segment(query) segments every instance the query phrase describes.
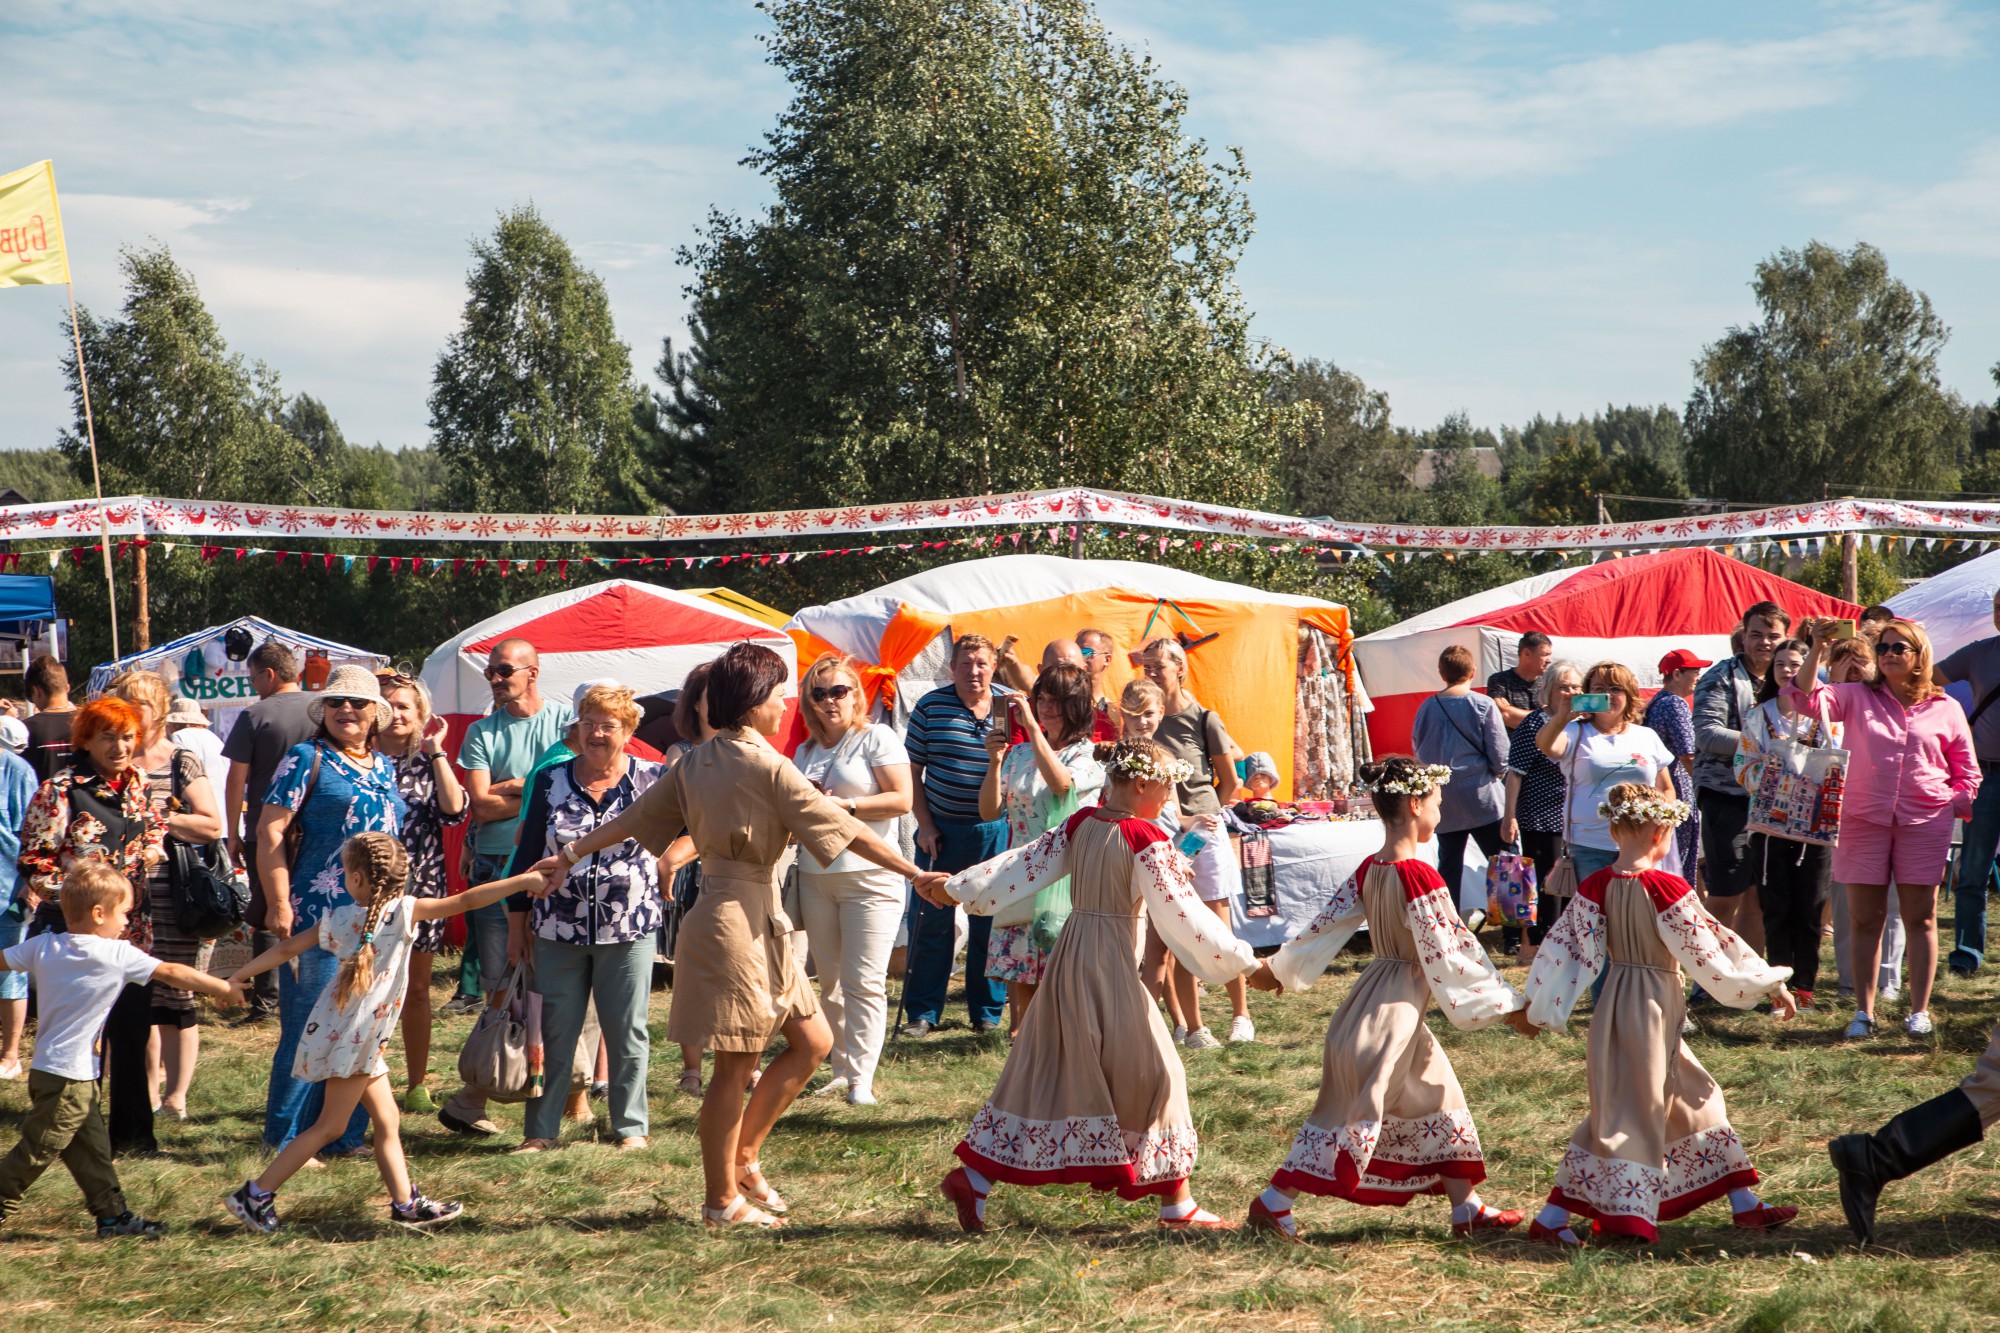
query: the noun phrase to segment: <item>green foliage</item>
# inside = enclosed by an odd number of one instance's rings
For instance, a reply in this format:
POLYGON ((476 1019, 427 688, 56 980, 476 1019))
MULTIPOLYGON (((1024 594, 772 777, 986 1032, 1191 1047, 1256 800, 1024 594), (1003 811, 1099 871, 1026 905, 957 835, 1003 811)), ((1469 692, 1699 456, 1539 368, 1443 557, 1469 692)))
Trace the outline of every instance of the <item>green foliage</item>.
POLYGON ((1330 363, 1310 359, 1281 368, 1273 378, 1272 394, 1278 402, 1304 407, 1303 418, 1286 440, 1282 471, 1290 512, 1352 520, 1380 521, 1402 511, 1409 503, 1418 453, 1411 438, 1392 429, 1387 394, 1369 388, 1359 377, 1330 363))
POLYGON ((603 281, 579 265, 569 246, 529 205, 502 215, 491 237, 476 241, 461 329, 451 337, 435 368, 430 407, 435 451, 446 468, 446 499, 453 508, 502 512, 589 512, 612 508, 644 510, 651 506, 636 463, 638 389, 631 376, 629 348, 617 338, 603 281))
POLYGON ((1686 411, 1690 479, 1699 492, 1733 499, 1787 502, 1818 498, 1825 489, 1863 495, 1956 488, 1954 469, 1969 426, 1962 404, 1940 385, 1936 359, 1949 333, 1924 294, 1891 277, 1882 252, 1863 243, 1845 252, 1815 241, 1800 251, 1786 250, 1758 265, 1754 287, 1763 315, 1753 327, 1731 329, 1696 362, 1696 386, 1686 411))
MULTIPOLYGON (((1903 582, 1892 570, 1884 557, 1864 543, 1857 548, 1857 599, 1863 606, 1881 603, 1903 590, 1903 582)), ((1837 596, 1842 595, 1840 542, 1831 539, 1822 554, 1786 576, 1809 587, 1837 596)))
POLYGON ((56 448, 26 450, 0 450, 0 486, 13 489, 32 502, 42 503, 88 496, 91 491, 87 480, 79 480, 68 458, 56 448))
POLYGON ((771 5, 770 59, 793 84, 793 99, 750 162, 776 199, 754 220, 714 215, 690 251, 695 343, 664 350, 661 448, 686 466, 668 468, 676 491, 705 508, 748 509, 903 500, 1079 484, 1258 506, 1272 499, 1271 442, 1296 413, 1264 394, 1267 357, 1252 343, 1234 272, 1252 222, 1237 154, 1214 160, 1182 131, 1186 95, 1157 77, 1150 60, 1114 44, 1085 0, 779 0, 771 5))

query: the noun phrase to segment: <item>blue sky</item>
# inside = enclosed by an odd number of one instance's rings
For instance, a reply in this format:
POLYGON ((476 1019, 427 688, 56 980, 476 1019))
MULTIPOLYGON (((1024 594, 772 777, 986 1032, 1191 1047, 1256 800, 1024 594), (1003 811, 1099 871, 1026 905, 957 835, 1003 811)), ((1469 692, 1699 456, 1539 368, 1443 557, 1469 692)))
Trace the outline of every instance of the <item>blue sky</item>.
MULTIPOLYGON (((1529 0, 1418 0, 1365 6, 1266 0, 1101 0, 1107 25, 1190 91, 1192 134, 1246 151, 1258 228, 1239 275, 1259 335, 1295 353, 1331 358, 1389 393, 1396 421, 1421 428, 1458 409, 1485 426, 1627 402, 1684 402, 1700 345, 1755 314, 1747 284, 1760 257, 1813 239, 1880 244, 1897 275, 1928 293, 1953 331, 1943 378, 1968 399, 1995 397, 1987 369, 2000 359, 2000 15, 1988 4, 1858 2, 1640 5, 1529 0)), ((589 4, 552 0, 251 4, 228 0, 9 0, 0 27, 8 47, 13 166, 55 158, 81 302, 108 312, 117 304, 117 247, 159 239, 193 272, 234 349, 271 363, 290 390, 321 396, 357 442, 423 443, 431 366, 457 321, 470 242, 505 208, 531 199, 605 279, 638 375, 649 379, 663 336, 681 332, 686 274, 674 257, 710 208, 753 211, 767 196, 738 160, 783 106, 788 90, 762 59, 763 15, 737 0, 589 4)), ((59 290, 0 291, 0 448, 49 445, 69 414, 57 367, 67 329, 59 290)))

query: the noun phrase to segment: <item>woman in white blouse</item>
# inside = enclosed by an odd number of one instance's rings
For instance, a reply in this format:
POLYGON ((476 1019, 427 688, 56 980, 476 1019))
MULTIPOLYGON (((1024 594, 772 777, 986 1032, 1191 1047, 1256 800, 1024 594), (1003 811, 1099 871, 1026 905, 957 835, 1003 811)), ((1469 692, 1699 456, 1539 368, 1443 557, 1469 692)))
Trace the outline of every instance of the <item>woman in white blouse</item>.
MULTIPOLYGON (((886 1030, 886 972, 905 908, 906 884, 902 877, 846 851, 824 866, 803 850, 798 853, 801 913, 822 988, 822 1002, 834 1037, 830 1060, 834 1077, 819 1093, 845 1093, 850 1104, 875 1104, 872 1081, 886 1030)), ((891 846, 897 842, 896 821, 912 809, 910 762, 902 740, 891 728, 869 721, 861 678, 851 663, 839 654, 826 654, 809 666, 801 682, 801 715, 811 739, 799 748, 792 761, 809 780, 891 846)))

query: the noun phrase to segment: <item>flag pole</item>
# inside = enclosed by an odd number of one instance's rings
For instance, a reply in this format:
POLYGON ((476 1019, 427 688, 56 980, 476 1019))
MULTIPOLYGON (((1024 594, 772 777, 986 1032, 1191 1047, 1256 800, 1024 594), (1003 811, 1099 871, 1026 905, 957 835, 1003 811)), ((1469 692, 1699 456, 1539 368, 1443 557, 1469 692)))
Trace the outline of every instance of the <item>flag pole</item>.
POLYGON ((72 281, 66 283, 74 346, 92 466, 94 490, 100 524, 100 545, 110 613, 110 627, 113 661, 120 657, 114 580, 107 513, 104 503, 94 428, 74 293, 74 285, 72 281))

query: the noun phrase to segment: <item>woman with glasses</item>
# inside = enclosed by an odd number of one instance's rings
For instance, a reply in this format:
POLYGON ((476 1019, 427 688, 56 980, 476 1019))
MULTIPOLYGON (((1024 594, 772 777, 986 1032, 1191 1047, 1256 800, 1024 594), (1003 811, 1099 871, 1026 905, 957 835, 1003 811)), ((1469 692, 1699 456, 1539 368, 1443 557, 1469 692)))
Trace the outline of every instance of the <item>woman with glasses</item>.
MULTIPOLYGON (((1606 694, 1609 708, 1581 714, 1572 711, 1573 695, 1559 692, 1547 703, 1547 720, 1534 738, 1540 751, 1561 769, 1566 790, 1568 843, 1579 882, 1612 864, 1619 855, 1606 818, 1599 810, 1614 787, 1628 782, 1653 787, 1670 799, 1677 799, 1672 770, 1677 758, 1656 733, 1639 722, 1646 705, 1631 669, 1616 662, 1599 662, 1586 673, 1581 694, 1606 694)), ((1663 868, 1681 874, 1676 848, 1663 868)))
MULTIPOLYGON (((371 831, 399 835, 406 815, 406 803, 396 784, 394 762, 371 747, 393 718, 376 676, 364 667, 343 664, 332 672, 323 690, 307 704, 307 718, 319 729, 312 740, 293 747, 275 769, 255 831, 260 878, 271 900, 267 929, 281 938, 316 928, 326 914, 353 901, 345 888, 340 852, 350 835, 371 831)), ((272 1064, 264 1127, 265 1147, 278 1151, 320 1117, 325 1085, 294 1077, 294 1060, 309 1017, 321 993, 334 979, 339 964, 333 953, 316 945, 299 954, 292 968, 279 968, 280 1033, 272 1064)), ((368 1115, 358 1106, 345 1134, 321 1152, 324 1157, 363 1152, 368 1115)))
MULTIPOLYGON (((376 750, 392 762, 394 782, 407 807, 400 838, 409 859, 407 892, 415 898, 441 898, 448 895, 443 829, 462 823, 468 812, 468 801, 442 746, 448 729, 444 719, 433 715, 430 691, 420 679, 402 674, 386 674, 380 678, 391 719, 376 739, 376 750)), ((433 958, 445 950, 444 918, 419 922, 411 956, 401 1024, 407 1071, 407 1089, 401 1102, 405 1111, 432 1115, 437 1108, 427 1088, 432 1017, 430 990, 433 958)))
POLYGON ((1810 650, 1794 684, 1784 691, 1798 711, 1846 723, 1843 739, 1851 757, 1842 802, 1839 841, 1833 852, 1832 879, 1847 886, 1856 1014, 1845 1035, 1857 1039, 1873 1035, 1877 966, 1890 886, 1895 887, 1908 940, 1910 1009, 1904 1024, 1910 1036, 1927 1036, 1935 1030, 1928 1008, 1937 959, 1936 896, 1949 857, 1953 820, 1968 818, 1981 778, 1964 710, 1933 681, 1931 645, 1924 630, 1910 621, 1894 618, 1881 631, 1875 645, 1876 669, 1873 681, 1819 684, 1816 673, 1835 621, 1809 622, 1810 650))
MULTIPOLYGON (((866 861, 850 849, 824 864, 802 848, 798 858, 801 915, 820 978, 823 1005, 832 1034, 832 1080, 817 1092, 822 1095, 844 1094, 851 1105, 875 1104, 872 1082, 886 1030, 888 966, 905 906, 907 884, 901 875, 866 861)), ((908 755, 902 740, 891 728, 869 721, 861 679, 849 660, 829 653, 813 663, 802 677, 803 719, 811 738, 796 751, 793 763, 816 788, 864 823, 884 843, 897 843, 896 822, 912 808, 912 780, 908 755)))

